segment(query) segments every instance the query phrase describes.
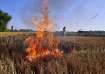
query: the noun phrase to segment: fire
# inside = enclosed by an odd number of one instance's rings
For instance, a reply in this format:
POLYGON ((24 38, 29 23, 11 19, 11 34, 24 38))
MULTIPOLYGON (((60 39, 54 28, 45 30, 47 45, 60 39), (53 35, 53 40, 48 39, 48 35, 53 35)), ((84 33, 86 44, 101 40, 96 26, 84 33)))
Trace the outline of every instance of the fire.
MULTIPOLYGON (((36 26, 37 30, 37 32, 35 32, 35 36, 31 36, 27 38, 26 39, 25 41, 28 46, 28 48, 26 50, 27 55, 26 58, 30 61, 31 61, 37 58, 46 56, 50 55, 55 57, 62 56, 63 56, 63 51, 60 51, 58 48, 58 40, 53 34, 51 31, 52 28, 53 30, 53 25, 52 21, 50 21, 48 14, 48 0, 43 0, 43 5, 42 12, 43 16, 42 17, 38 22, 36 26)), ((36 24, 34 20, 33 22, 35 24, 36 24)))

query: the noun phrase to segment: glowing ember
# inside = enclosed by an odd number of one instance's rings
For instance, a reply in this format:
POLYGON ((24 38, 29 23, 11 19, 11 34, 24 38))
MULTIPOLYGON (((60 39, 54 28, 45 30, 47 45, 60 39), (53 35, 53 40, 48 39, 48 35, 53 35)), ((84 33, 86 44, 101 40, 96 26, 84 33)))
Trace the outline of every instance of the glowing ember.
MULTIPOLYGON (((53 27, 53 23, 49 20, 48 11, 48 0, 43 0, 43 8, 42 12, 43 16, 42 17, 38 22, 36 26, 37 30, 37 32, 35 32, 35 36, 29 37, 24 41, 27 43, 28 47, 26 50, 27 55, 26 58, 30 61, 31 61, 37 58, 42 57, 49 55, 56 57, 61 56, 63 56, 63 51, 60 51, 58 48, 58 41, 56 40, 59 40, 55 37, 54 36, 52 32, 50 32, 53 27)), ((33 23, 35 24, 37 23, 34 23, 34 20, 33 23)))

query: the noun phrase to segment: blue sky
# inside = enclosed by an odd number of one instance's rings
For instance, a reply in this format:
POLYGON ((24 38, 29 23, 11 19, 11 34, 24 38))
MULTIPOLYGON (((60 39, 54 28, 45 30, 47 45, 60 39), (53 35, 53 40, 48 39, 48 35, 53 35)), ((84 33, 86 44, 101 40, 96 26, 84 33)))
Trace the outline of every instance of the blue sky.
MULTIPOLYGON (((56 25, 55 29, 58 30, 62 30, 62 27, 67 27, 67 30, 70 31, 87 30, 105 30, 105 0, 49 0, 49 15, 51 19, 52 20, 53 20, 56 25)), ((12 17, 12 20, 8 23, 8 27, 10 27, 11 25, 15 26, 13 27, 17 29, 23 28, 26 28, 33 29, 33 27, 31 23, 32 16, 35 16, 40 17, 41 12, 40 8, 41 10, 41 2, 44 0, 0 0, 0 9, 4 11, 4 12, 8 12, 12 17)))

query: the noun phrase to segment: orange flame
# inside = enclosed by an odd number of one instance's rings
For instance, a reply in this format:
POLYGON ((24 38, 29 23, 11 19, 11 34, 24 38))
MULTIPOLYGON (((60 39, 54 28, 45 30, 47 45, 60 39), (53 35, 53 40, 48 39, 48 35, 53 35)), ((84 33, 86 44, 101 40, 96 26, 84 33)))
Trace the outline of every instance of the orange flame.
MULTIPOLYGON (((57 57, 59 56, 63 56, 63 51, 60 51, 58 48, 58 39, 54 36, 52 32, 47 32, 50 31, 53 27, 53 23, 49 20, 48 11, 48 0, 43 0, 43 8, 42 12, 43 16, 42 16, 41 20, 39 20, 36 26, 37 28, 37 32, 35 32, 35 36, 29 37, 24 41, 27 43, 28 47, 26 50, 27 55, 26 58, 30 61, 32 61, 34 59, 45 56, 49 55, 57 57)), ((35 25, 34 21, 33 22, 35 25)))

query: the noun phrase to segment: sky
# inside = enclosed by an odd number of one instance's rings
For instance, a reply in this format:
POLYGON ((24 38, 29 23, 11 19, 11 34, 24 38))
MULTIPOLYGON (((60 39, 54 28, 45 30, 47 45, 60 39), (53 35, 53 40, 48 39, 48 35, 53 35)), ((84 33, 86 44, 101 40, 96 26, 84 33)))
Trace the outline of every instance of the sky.
MULTIPOLYGON (((54 22, 55 28, 55 30, 60 31, 61 31, 64 26, 65 26, 67 31, 71 31, 86 30, 84 31, 90 30, 94 31, 95 30, 101 31, 103 30, 105 31, 105 0, 49 0, 49 15, 50 19, 54 22)), ((22 28, 29 29, 34 29, 33 25, 32 24, 32 17, 34 16, 38 18, 40 18, 41 14, 41 8, 42 4, 41 4, 43 0, 0 0, 0 10, 1 10, 8 13, 8 14, 12 16, 12 18, 10 22, 8 24, 8 28, 11 28, 9 27, 14 26, 15 29, 24 29, 22 28)))

